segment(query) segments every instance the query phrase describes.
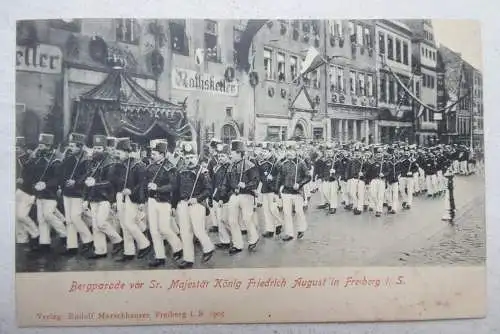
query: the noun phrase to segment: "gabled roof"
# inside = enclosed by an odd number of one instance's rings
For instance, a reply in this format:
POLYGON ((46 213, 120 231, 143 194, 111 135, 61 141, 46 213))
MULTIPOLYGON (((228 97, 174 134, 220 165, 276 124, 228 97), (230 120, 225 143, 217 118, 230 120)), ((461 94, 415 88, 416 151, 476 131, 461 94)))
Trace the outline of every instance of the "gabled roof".
POLYGON ((290 108, 311 111, 315 110, 314 109, 314 104, 305 86, 303 85, 295 97, 290 105, 290 108))

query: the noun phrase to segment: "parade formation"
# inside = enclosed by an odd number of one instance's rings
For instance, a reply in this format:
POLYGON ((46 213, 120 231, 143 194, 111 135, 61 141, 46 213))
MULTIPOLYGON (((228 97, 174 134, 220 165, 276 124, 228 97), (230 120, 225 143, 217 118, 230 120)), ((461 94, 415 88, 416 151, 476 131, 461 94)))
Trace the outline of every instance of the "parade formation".
POLYGON ((453 225, 456 211, 454 197, 454 174, 469 175, 476 171, 477 153, 464 145, 438 145, 426 148, 401 142, 388 145, 355 142, 344 144, 333 142, 253 142, 235 140, 226 145, 215 138, 199 151, 193 142, 172 143, 161 139, 151 140, 149 147, 141 147, 127 138, 114 138, 94 134, 88 147, 85 135, 71 132, 66 147, 55 147, 53 134, 40 134, 38 148, 31 150, 27 148, 22 137, 18 137, 16 143, 16 243, 26 245, 26 251, 42 257, 48 254, 71 257, 81 255, 90 260, 113 257, 116 261, 125 262, 147 259, 151 268, 164 266, 169 256, 180 269, 192 268, 195 261, 195 245, 202 249, 202 262, 210 261, 215 251, 234 255, 243 251, 258 252, 260 238, 270 238, 282 243, 307 238, 309 210, 323 210, 333 221, 341 209, 354 215, 394 215, 403 210, 412 210, 414 196, 426 196, 443 202, 443 217, 435 217, 453 225), (319 196, 320 206, 310 209, 311 196, 319 196), (212 242, 211 233, 218 242, 212 242))

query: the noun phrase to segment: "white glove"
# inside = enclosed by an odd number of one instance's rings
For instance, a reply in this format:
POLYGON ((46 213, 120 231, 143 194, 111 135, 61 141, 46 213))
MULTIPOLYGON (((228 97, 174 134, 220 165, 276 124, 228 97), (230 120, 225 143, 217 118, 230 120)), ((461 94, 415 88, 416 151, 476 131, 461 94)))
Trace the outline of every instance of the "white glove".
POLYGON ((267 174, 267 179, 268 181, 272 181, 273 180, 273 176, 269 174, 268 176, 267 174))
POLYGON ((154 191, 158 190, 157 189, 157 184, 153 183, 149 183, 148 185, 148 189, 154 191))
POLYGON ((85 184, 89 187, 91 187, 95 185, 95 179, 93 177, 89 177, 85 180, 85 184))
POLYGON ((223 206, 223 202, 224 201, 220 200, 218 202, 219 207, 222 207, 223 206))
POLYGON ((295 183, 293 187, 294 190, 298 190, 299 188, 299 184, 297 183, 295 183))
POLYGON ((131 190, 127 188, 122 191, 123 196, 127 196, 131 195, 131 190))
POLYGON ((335 173, 335 169, 331 168, 333 169, 330 169, 330 174, 334 174, 335 173))
POLYGON ((364 175, 361 171, 359 174, 360 177, 364 175))
POLYGON ((239 182, 238 187, 242 189, 244 189, 246 186, 247 185, 243 182, 239 182))
POLYGON ((190 200, 189 198, 188 204, 193 205, 198 203, 198 200, 195 198, 191 198, 190 200))
POLYGON ((383 178, 384 176, 383 172, 382 174, 381 172, 379 175, 380 178, 383 178))
POLYGON ((82 204, 82 209, 85 210, 83 211, 88 210, 88 205, 89 205, 88 201, 84 201, 82 204))
POLYGON ((409 173, 408 171, 407 176, 413 176, 413 175, 410 171, 409 173))
POLYGON ((66 181, 66 186, 71 187, 75 185, 75 180, 71 179, 70 179, 66 181))
POLYGON ((46 187, 46 186, 45 182, 39 181, 41 182, 37 182, 35 185, 35 189, 38 191, 41 191, 45 189, 46 187))

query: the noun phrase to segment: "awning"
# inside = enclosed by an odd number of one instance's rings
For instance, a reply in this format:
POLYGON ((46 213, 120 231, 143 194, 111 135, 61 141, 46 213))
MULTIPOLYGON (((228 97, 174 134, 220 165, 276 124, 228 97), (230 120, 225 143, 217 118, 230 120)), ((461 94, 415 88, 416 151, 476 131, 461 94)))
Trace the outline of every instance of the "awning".
POLYGON ((76 104, 76 112, 73 124, 73 131, 85 134, 89 137, 94 134, 100 133, 110 136, 126 133, 141 137, 150 138, 153 132, 158 134, 158 129, 166 135, 178 137, 187 133, 190 129, 185 112, 185 106, 172 103, 158 98, 142 87, 122 69, 112 71, 102 83, 81 96, 76 104))

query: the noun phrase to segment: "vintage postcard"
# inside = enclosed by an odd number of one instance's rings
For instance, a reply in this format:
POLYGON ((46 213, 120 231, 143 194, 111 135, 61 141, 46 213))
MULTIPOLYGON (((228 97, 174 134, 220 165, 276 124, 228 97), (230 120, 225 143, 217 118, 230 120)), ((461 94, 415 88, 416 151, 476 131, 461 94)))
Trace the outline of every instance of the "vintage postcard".
POLYGON ((17 318, 19 326, 89 326, 200 323, 240 323, 410 320, 483 317, 486 313, 486 254, 482 60, 479 22, 463 20, 404 19, 244 19, 209 19, 130 18, 88 19, 17 20, 15 93, 16 137, 15 213, 17 318))

